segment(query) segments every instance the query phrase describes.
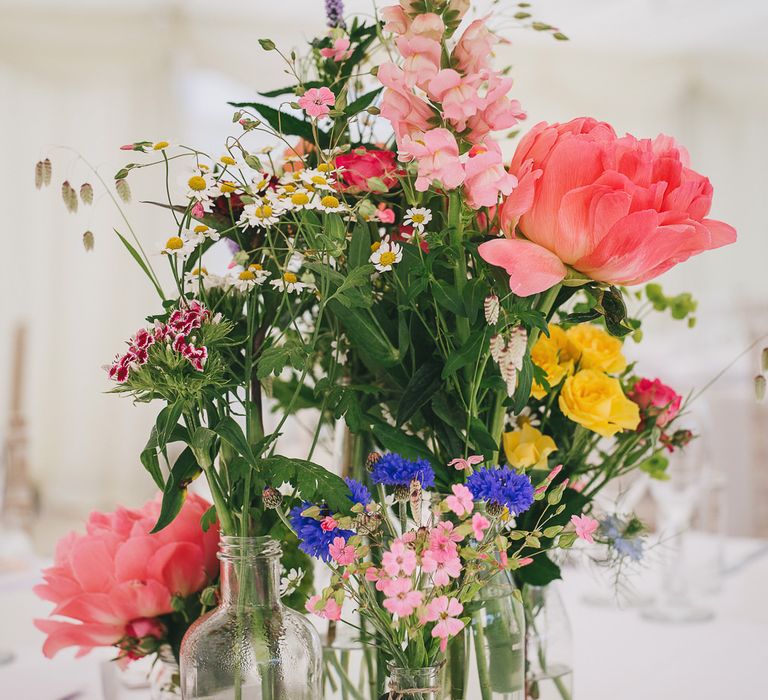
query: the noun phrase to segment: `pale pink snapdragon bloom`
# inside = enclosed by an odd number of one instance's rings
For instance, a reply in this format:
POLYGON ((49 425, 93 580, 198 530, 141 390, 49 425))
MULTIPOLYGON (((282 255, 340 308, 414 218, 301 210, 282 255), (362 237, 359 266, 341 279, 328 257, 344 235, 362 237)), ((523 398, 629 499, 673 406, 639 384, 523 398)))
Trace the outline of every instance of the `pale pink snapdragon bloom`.
POLYGON ((511 128, 527 116, 519 101, 507 97, 514 81, 492 71, 481 71, 482 81, 479 86, 478 91, 480 101, 476 113, 469 117, 467 124, 470 130, 467 139, 474 143, 480 143, 489 132, 511 128))
POLYGON ((442 69, 429 82, 427 86, 427 92, 432 100, 441 104, 444 117, 452 122, 457 131, 464 131, 470 118, 476 115, 485 104, 484 100, 477 91, 482 79, 479 74, 463 75, 452 69, 442 69))
POLYGON ((414 613, 417 608, 422 604, 423 598, 422 592, 413 590, 411 581, 408 577, 390 582, 385 591, 385 595, 387 596, 383 602, 383 607, 392 614, 401 618, 405 618, 414 613))
POLYGON ((405 34, 410 25, 411 20, 400 5, 393 5, 385 7, 380 10, 380 15, 384 21, 383 31, 400 35, 405 34))
POLYGON ((431 185, 436 179, 445 190, 454 189, 462 184, 465 178, 464 167, 459 158, 459 149, 455 138, 451 132, 443 128, 435 128, 412 137, 405 137, 399 143, 399 149, 398 153, 400 160, 405 161, 416 160, 418 164, 418 174, 415 183, 415 190, 422 192, 427 191, 431 185))
POLYGON ((461 484, 455 484, 451 486, 452 494, 446 497, 445 502, 448 508, 455 514, 460 517, 473 511, 474 503, 472 493, 467 487, 461 484))
POLYGON ((380 66, 377 73, 378 79, 386 88, 383 94, 381 108, 381 115, 390 121, 399 144, 405 137, 424 132, 430 128, 430 120, 437 116, 429 104, 414 94, 411 88, 406 85, 403 70, 390 61, 380 66))
POLYGON ((418 15, 414 18, 407 31, 408 36, 421 36, 439 42, 442 38, 445 31, 445 26, 441 17, 434 13, 424 13, 418 15))
POLYGON ((457 618, 464 610, 463 606, 457 599, 446 596, 438 596, 429 603, 420 619, 420 623, 437 622, 431 633, 431 637, 440 639, 440 649, 444 652, 447 647, 448 639, 457 634, 464 628, 464 622, 457 618))
POLYGON ((485 19, 479 19, 472 22, 466 29, 453 50, 452 55, 453 63, 463 72, 467 74, 476 73, 489 68, 495 44, 499 41, 498 37, 487 28, 485 19))
POLYGON ((439 41, 423 36, 406 34, 396 39, 396 45, 403 59, 402 67, 406 84, 411 88, 416 86, 424 88, 440 69, 441 55, 441 45, 439 41))
POLYGON ((517 178, 506 170, 503 164, 501 150, 496 142, 490 141, 485 144, 473 146, 464 165, 466 178, 464 184, 465 192, 468 205, 474 209, 485 207, 495 206, 498 202, 500 195, 509 196, 518 184, 517 178))

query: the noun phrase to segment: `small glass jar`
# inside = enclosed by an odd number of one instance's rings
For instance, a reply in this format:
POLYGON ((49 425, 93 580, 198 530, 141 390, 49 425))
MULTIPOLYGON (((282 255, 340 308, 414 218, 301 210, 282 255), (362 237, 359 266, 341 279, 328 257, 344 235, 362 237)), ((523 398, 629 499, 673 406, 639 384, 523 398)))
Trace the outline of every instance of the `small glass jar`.
POLYGON ((185 700, 318 700, 321 696, 321 648, 319 636, 305 616, 282 605, 279 590, 281 548, 278 542, 267 537, 247 538, 223 536, 219 545, 221 601, 217 608, 194 623, 186 633, 181 646, 181 675, 182 695, 185 700))
POLYGON ((178 662, 170 645, 164 644, 159 649, 155 660, 149 673, 150 700, 180 700, 181 696, 179 666, 178 662))
POLYGON ((389 691, 381 696, 380 700, 440 700, 440 690, 439 667, 433 666, 415 669, 391 667, 389 675, 389 691))

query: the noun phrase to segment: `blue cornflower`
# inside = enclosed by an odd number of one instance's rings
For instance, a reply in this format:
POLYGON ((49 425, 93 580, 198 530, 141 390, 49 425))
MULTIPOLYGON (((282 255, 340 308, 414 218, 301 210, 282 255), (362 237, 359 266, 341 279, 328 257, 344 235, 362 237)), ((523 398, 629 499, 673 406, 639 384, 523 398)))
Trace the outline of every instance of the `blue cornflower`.
POLYGON ((367 506, 372 501, 372 497, 369 491, 365 485, 349 477, 344 480, 352 493, 349 497, 352 502, 363 506, 367 506))
POLYGON ((529 477, 525 474, 521 474, 506 466, 481 468, 468 477, 466 484, 476 499, 505 506, 514 517, 527 510, 532 505, 534 498, 534 490, 529 477))
POLYGON ((383 484, 393 486, 409 486, 414 479, 418 481, 423 488, 429 488, 435 484, 435 475, 430 463, 426 460, 411 461, 395 453, 389 453, 382 456, 375 462, 371 475, 372 481, 376 484, 383 484))
MULTIPOLYGON (((304 501, 300 506, 296 506, 290 510, 289 517, 291 524, 299 539, 299 549, 310 556, 320 559, 325 562, 331 561, 328 548, 335 538, 342 537, 347 540, 354 534, 352 531, 335 528, 329 531, 324 530, 321 525, 321 521, 313 518, 303 516, 302 512, 314 504, 304 501)), ((321 506, 321 517, 331 516, 330 510, 325 506, 321 506)))
POLYGON ((640 538, 626 539, 618 536, 613 542, 613 547, 620 555, 628 558, 635 562, 639 562, 643 556, 643 540, 640 538))

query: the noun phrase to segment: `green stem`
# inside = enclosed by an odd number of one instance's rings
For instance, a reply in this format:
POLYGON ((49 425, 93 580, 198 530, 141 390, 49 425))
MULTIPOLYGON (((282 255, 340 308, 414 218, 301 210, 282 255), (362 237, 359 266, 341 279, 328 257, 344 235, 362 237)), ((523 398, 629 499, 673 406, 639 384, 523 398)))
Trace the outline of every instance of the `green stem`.
POLYGON ((472 626, 479 684, 482 700, 492 700, 492 693, 490 685, 490 679, 487 659, 484 653, 485 647, 485 633, 481 611, 476 612, 474 624, 472 626))
POLYGON ((326 654, 326 658, 337 673, 341 685, 342 693, 344 698, 351 697, 355 700, 366 700, 364 696, 356 687, 348 673, 339 661, 334 650, 329 650, 326 654))
MULTIPOLYGON (((454 279, 456 291, 461 299, 463 290, 467 282, 467 269, 463 243, 464 231, 462 217, 463 202, 460 190, 454 190, 449 196, 447 221, 450 232, 451 245, 456 250, 456 260, 454 264, 454 279)), ((465 343, 470 334, 469 319, 463 316, 456 316, 456 328, 459 344, 465 343)))

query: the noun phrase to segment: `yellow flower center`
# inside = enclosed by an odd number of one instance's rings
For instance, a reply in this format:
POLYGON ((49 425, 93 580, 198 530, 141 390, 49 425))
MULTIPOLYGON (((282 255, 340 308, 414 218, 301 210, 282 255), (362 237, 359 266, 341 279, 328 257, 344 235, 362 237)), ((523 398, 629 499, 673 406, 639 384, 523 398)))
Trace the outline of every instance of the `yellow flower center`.
POLYGON ((309 198, 307 194, 303 192, 298 192, 292 195, 291 200, 293 204, 299 206, 307 204, 309 202, 309 198))
POLYGON ((263 268, 261 264, 255 263, 249 265, 248 269, 255 272, 263 270, 263 268))
POLYGON ((380 264, 384 266, 390 266, 394 264, 396 260, 396 254, 390 251, 388 251, 381 254, 380 259, 380 264))
POLYGON ((204 233, 208 231, 209 227, 205 225, 200 224, 200 225, 195 226, 193 230, 196 233, 204 233))
POLYGON ((255 187, 256 190, 259 191, 267 187, 268 183, 268 179, 264 179, 258 183, 255 187))
POLYGON ((331 171, 332 170, 332 166, 330 164, 326 163, 322 163, 317 166, 318 171, 327 173, 331 171))
POLYGON ((224 155, 220 157, 220 162, 226 165, 228 165, 232 166, 236 165, 236 160, 230 156, 226 155, 224 155))
POLYGON ((286 184, 283 189, 287 192, 295 192, 297 188, 296 187, 295 185, 291 184, 286 184))
POLYGON ((321 201, 322 206, 329 208, 335 208, 339 207, 340 203, 336 197, 332 195, 327 195, 322 198, 321 201))
POLYGON ((423 214, 417 214, 419 213, 411 215, 411 220, 416 224, 424 223, 425 217, 423 214))
POLYGON ((271 206, 266 204, 256 208, 254 214, 259 218, 268 218, 272 216, 273 210, 271 206))
POLYGON ((202 191, 206 189, 207 185, 206 180, 202 176, 196 175, 188 179, 188 184, 190 188, 194 191, 202 191))
POLYGON ((291 272, 285 272, 283 275, 283 280, 288 283, 292 284, 297 283, 298 279, 295 273, 291 272))
POLYGON ((242 280, 254 280, 255 278, 255 273, 250 270, 244 270, 239 273, 239 279, 242 280))
POLYGON ((153 149, 157 151, 162 150, 168 147, 169 146, 169 142, 165 141, 159 141, 153 145, 153 149))
POLYGON ((382 242, 379 241, 375 242, 370 246, 371 252, 375 252, 381 247, 381 243, 382 242))
POLYGON ((208 274, 207 268, 203 267, 199 267, 201 268, 197 268, 193 269, 191 274, 194 276, 203 276, 208 274))
POLYGON ((167 250, 179 250, 183 248, 184 243, 181 237, 175 236, 171 236, 167 241, 165 246, 167 250))
POLYGON ((316 175, 311 178, 312 183, 316 185, 327 185, 328 183, 327 179, 321 176, 316 175))
POLYGON ((206 164, 201 163, 196 167, 202 172, 206 172, 210 169, 208 165, 206 164))
POLYGON ((219 182, 219 188, 222 193, 233 193, 236 189, 236 185, 229 181, 219 182))

